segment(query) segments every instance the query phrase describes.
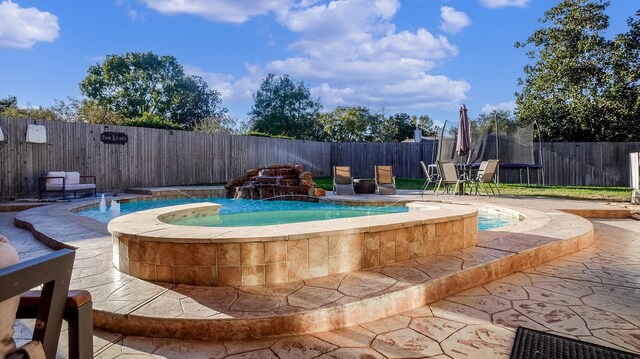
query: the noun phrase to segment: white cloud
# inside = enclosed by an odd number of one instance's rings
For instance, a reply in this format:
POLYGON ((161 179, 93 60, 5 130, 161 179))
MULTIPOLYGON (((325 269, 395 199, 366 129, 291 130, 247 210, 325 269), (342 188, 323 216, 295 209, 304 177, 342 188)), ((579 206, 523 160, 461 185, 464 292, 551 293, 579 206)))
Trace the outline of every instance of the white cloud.
POLYGON ((515 101, 509 101, 507 102, 502 102, 496 105, 497 104, 485 104, 482 109, 483 114, 484 113, 489 113, 495 110, 506 110, 512 112, 516 109, 516 105, 515 101))
POLYGON ((41 11, 34 7, 26 8, 21 8, 18 4, 14 3, 9 0, 6 0, 0 3, 0 47, 14 48, 19 49, 29 49, 37 42, 42 41, 51 42, 58 37, 59 29, 57 17, 49 12, 41 11))
MULTIPOLYGON (((222 101, 244 101, 252 99, 252 95, 259 87, 261 79, 259 75, 249 75, 239 79, 235 79, 234 76, 228 74, 207 72, 197 66, 185 65, 184 68, 186 74, 200 76, 208 83, 211 88, 216 90, 220 93, 222 101)), ((252 69, 248 66, 247 70, 251 73, 252 69)))
POLYGON ((116 0, 115 2, 117 6, 124 8, 126 15, 133 21, 137 21, 142 19, 141 14, 132 6, 131 1, 132 0, 116 0))
POLYGON ((515 7, 525 7, 529 4, 529 0, 480 0, 480 3, 484 6, 490 8, 515 7))
POLYGON ((366 0, 336 0, 304 8, 294 8, 280 15, 279 21, 293 31, 300 33, 300 38, 291 45, 291 49, 298 51, 299 55, 285 59, 271 61, 265 64, 265 72, 279 72, 320 83, 313 91, 321 96, 325 105, 365 105, 404 109, 408 107, 417 108, 447 107, 464 99, 469 86, 467 82, 428 74, 441 61, 457 55, 458 50, 445 36, 435 35, 423 28, 412 31, 397 31, 393 19, 400 6, 398 0, 378 0, 373 3, 366 0))
POLYGON ((461 31, 464 27, 468 26, 471 22, 470 18, 463 12, 455 10, 453 7, 444 6, 440 8, 442 21, 440 29, 446 32, 451 34, 455 34, 461 31))
POLYGON ((327 3, 303 8, 295 7, 281 13, 280 21, 293 31, 307 34, 311 34, 315 37, 329 38, 346 33, 350 35, 362 36, 368 33, 392 31, 394 27, 389 21, 401 6, 397 0, 377 0, 373 1, 369 0, 335 0, 327 3))
POLYGON ((167 14, 178 14, 182 13, 201 16, 207 19, 214 21, 233 23, 244 23, 252 17, 260 15, 265 15, 272 12, 286 11, 293 4, 293 0, 140 0, 147 6, 159 12, 167 14))
MULTIPOLYGON (((191 67, 187 71, 202 77, 215 89, 221 92, 223 100, 230 102, 249 101, 262 80, 270 72, 290 75, 293 80, 305 82, 315 96, 320 96, 327 111, 338 105, 362 105, 377 108, 384 106, 391 111, 406 111, 432 108, 445 109, 456 109, 471 86, 465 81, 431 73, 440 63, 458 55, 458 49, 445 36, 433 33, 424 28, 398 31, 393 20, 400 7, 399 0, 342 0, 324 1, 308 0, 277 11, 276 16, 279 23, 299 36, 288 46, 293 55, 259 64, 246 65, 248 75, 238 78, 191 67)), ((143 0, 147 3, 160 0, 143 0)))
POLYGON ((329 108, 344 105, 365 105, 375 109, 382 106, 391 111, 403 111, 442 108, 454 109, 458 106, 461 100, 465 98, 465 92, 469 90, 470 85, 464 81, 452 80, 444 76, 435 76, 427 75, 422 78, 412 79, 369 88, 367 84, 357 84, 353 86, 332 86, 326 83, 312 89, 312 93, 321 97, 325 106, 329 108))

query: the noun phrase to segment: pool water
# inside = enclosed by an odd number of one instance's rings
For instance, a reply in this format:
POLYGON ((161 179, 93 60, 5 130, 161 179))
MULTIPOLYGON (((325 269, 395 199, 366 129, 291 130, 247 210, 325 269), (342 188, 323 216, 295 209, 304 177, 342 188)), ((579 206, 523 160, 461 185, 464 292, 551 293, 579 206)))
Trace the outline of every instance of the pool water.
POLYGON ((501 227, 513 224, 519 221, 515 217, 509 216, 490 214, 483 212, 478 212, 478 226, 480 231, 495 228, 501 227))
MULTIPOLYGON (((171 222, 178 225, 215 226, 260 226, 341 218, 345 218, 404 212, 408 211, 408 207, 400 206, 377 207, 371 206, 348 206, 319 202, 287 201, 261 201, 241 199, 211 198, 198 198, 196 199, 169 199, 126 202, 121 204, 121 215, 154 208, 200 202, 210 202, 222 205, 219 216, 197 217, 171 222), (248 217, 246 213, 253 213, 248 217), (272 214, 278 212, 276 216, 272 214)), ((478 217, 479 231, 515 223, 515 219, 480 212, 478 217)), ((77 213, 107 224, 111 218, 109 211, 100 214, 99 207, 94 207, 77 213)))
MULTIPOLYGON (((320 220, 327 219, 355 217, 382 214, 407 212, 409 208, 402 206, 376 207, 372 206, 347 206, 321 202, 285 201, 262 201, 243 199, 211 198, 198 198, 194 199, 169 199, 126 202, 121 204, 121 215, 155 208, 192 203, 205 202, 216 203, 222 205, 220 212, 221 216, 210 216, 214 217, 226 217, 220 220, 212 219, 211 223, 207 224, 203 217, 184 220, 180 223, 176 222, 171 224, 211 226, 243 226, 266 225, 320 220), (269 214, 275 211, 279 212, 277 217, 269 214), (191 220, 200 221, 200 223, 186 223, 191 220), (275 217, 270 223, 267 216, 275 217), (246 213, 253 213, 253 216, 246 216, 246 213), (289 219, 283 221, 278 218, 289 219), (255 218, 255 222, 251 219, 255 218)), ((106 223, 111 219, 110 211, 101 214, 98 207, 77 212, 79 214, 106 223)))
POLYGON ((349 208, 345 209, 317 209, 295 210, 279 210, 275 216, 273 211, 265 212, 254 212, 250 216, 245 213, 237 213, 200 217, 196 217, 170 222, 171 224, 178 225, 206 226, 225 227, 250 226, 260 226, 282 224, 343 218, 357 217, 390 213, 405 212, 407 211, 392 211, 380 210, 374 207, 374 209, 353 209, 349 208))

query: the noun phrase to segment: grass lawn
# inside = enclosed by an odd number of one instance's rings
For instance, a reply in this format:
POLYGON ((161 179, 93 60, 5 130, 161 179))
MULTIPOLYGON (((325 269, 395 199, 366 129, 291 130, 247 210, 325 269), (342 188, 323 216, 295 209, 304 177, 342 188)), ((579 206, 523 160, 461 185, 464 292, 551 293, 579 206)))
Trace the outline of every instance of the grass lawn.
MULTIPOLYGON (((631 197, 631 189, 624 187, 607 187, 585 186, 548 186, 544 187, 538 186, 530 186, 515 184, 507 184, 501 183, 500 188, 501 194, 523 196, 542 196, 558 198, 600 200, 626 202, 630 201, 631 197)), ((396 179, 396 184, 399 189, 411 189, 420 190, 425 180, 411 179, 396 179)), ((327 190, 332 190, 332 177, 320 177, 314 179, 318 186, 327 190)))

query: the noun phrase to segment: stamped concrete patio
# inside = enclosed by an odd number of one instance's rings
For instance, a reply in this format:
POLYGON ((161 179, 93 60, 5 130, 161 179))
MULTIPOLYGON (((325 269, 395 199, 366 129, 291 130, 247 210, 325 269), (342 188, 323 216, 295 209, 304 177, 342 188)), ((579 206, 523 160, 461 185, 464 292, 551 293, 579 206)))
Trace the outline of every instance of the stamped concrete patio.
MULTIPOLYGON (((456 294, 424 306, 379 320, 332 331, 304 335, 254 340, 196 341, 130 336, 96 330, 94 344, 96 357, 158 357, 309 358, 383 358, 432 357, 473 358, 508 357, 516 328, 520 325, 634 352, 640 353, 640 258, 636 255, 640 249, 640 225, 632 219, 606 219, 590 219, 595 229, 595 242, 590 247, 561 258, 456 294)), ((448 260, 425 269, 424 263, 411 266, 383 268, 351 276, 343 275, 328 277, 321 281, 299 284, 279 293, 271 293, 273 311, 294 307, 300 308, 320 297, 329 302, 337 302, 353 296, 343 288, 356 289, 371 276, 383 274, 390 279, 378 290, 383 291, 421 276, 438 276, 437 272, 462 268, 482 258, 457 253, 448 260)), ((77 253, 73 287, 103 287, 102 291, 95 291, 93 300, 106 302, 114 293, 119 293, 120 310, 127 316, 141 308, 131 304, 137 296, 150 294, 113 273, 112 283, 97 283, 91 279, 96 274, 110 271, 109 263, 104 256, 104 232, 87 230, 91 223, 66 222, 58 216, 58 228, 49 229, 60 237, 83 242, 82 250, 77 253)), ((573 209, 584 215, 599 216, 619 215, 619 207, 580 201, 563 201, 543 199, 487 198, 469 198, 471 200, 536 209, 550 214, 562 224, 562 213, 556 209, 573 209)), ((6 235, 18 249, 22 258, 29 258, 51 251, 28 232, 12 225, 14 213, 0 213, 0 233, 6 235)), ((156 293, 153 300, 166 296, 165 302, 157 307, 158 311, 174 308, 176 317, 212 306, 204 305, 207 295, 198 296, 173 288, 156 293)), ((244 289, 231 293, 224 306, 230 308, 264 299, 264 289, 244 289)), ((18 336, 27 337, 29 332, 26 322, 18 322, 18 336)), ((156 291, 158 284, 148 284, 156 291)), ((514 234, 512 245, 519 241, 514 234)))

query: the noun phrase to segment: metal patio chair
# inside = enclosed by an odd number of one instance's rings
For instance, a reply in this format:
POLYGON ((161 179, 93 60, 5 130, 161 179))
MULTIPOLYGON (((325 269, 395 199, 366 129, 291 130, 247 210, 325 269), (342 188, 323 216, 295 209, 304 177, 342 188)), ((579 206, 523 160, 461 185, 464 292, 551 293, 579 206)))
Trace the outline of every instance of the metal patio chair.
POLYGON ((353 179, 349 166, 334 166, 333 171, 333 192, 338 195, 354 195, 355 193, 353 179))
POLYGON ((434 183, 434 190, 437 183, 439 179, 439 174, 437 169, 437 165, 431 165, 427 166, 423 161, 420 161, 421 168, 426 178, 424 183, 421 189, 420 194, 421 195, 428 189, 429 184, 434 183))
MULTIPOLYGON (((69 358, 74 359, 93 358, 93 331, 91 294, 86 291, 68 291, 75 254, 73 250, 63 249, 44 256, 21 262, 0 269, 0 315, 4 316, 0 322, 13 324, 13 318, 22 319, 30 318, 35 319, 35 323, 32 340, 12 353, 3 353, 9 358, 43 357, 49 359, 55 359, 63 320, 68 321, 69 358), (17 313, 13 311, 17 295, 19 302, 17 313), (30 289, 42 285, 42 291, 30 291, 30 289)), ((14 328, 0 327, 3 332, 0 337, 10 337, 14 328)))
POLYGON ((392 166, 375 166, 375 177, 376 193, 380 195, 393 195, 397 193, 395 181, 395 176, 393 176, 392 166))
POLYGON ((462 191, 463 193, 466 182, 464 173, 458 174, 455 165, 452 161, 437 161, 438 170, 440 177, 434 193, 437 197, 439 189, 444 184, 443 194, 445 191, 450 194, 450 191, 454 197, 459 187, 462 183, 463 188, 462 191))
POLYGON ((486 194, 489 195, 489 193, 484 185, 486 184, 494 195, 496 190, 500 195, 498 184, 495 179, 498 170, 499 160, 495 159, 481 162, 477 175, 471 179, 471 184, 475 189, 475 193, 478 194, 481 183, 482 184, 486 194), (493 187, 493 186, 495 186, 495 192, 493 187))

